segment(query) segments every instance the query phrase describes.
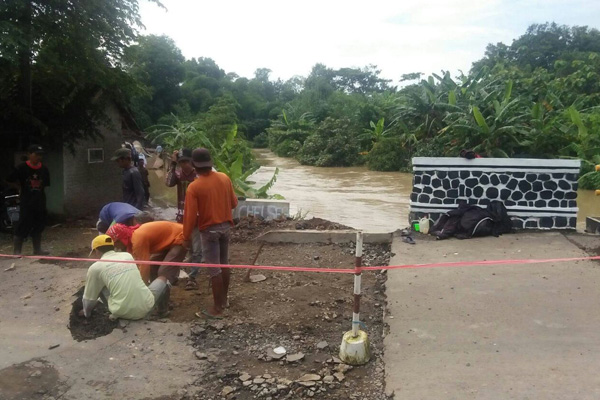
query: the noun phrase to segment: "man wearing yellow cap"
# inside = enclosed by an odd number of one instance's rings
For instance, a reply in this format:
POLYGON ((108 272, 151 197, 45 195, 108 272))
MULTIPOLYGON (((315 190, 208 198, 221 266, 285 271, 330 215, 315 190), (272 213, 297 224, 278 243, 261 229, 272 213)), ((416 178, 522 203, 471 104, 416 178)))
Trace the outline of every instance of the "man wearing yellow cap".
POLYGON ((113 240, 107 235, 99 235, 93 240, 91 245, 92 251, 89 255, 101 259, 91 265, 87 272, 85 289, 83 296, 83 307, 82 314, 86 317, 90 317, 101 293, 107 301, 108 308, 113 317, 135 320, 144 318, 156 305, 159 315, 164 316, 168 311, 168 304, 169 290, 167 278, 160 276, 147 287, 144 283, 135 263, 123 263, 118 261, 134 261, 133 257, 127 252, 115 252, 113 240))

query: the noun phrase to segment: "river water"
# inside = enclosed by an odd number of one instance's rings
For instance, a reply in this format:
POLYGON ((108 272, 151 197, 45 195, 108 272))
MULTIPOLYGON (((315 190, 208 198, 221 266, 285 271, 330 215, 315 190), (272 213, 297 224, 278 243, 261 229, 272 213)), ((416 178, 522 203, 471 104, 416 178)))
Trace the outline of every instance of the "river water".
POLYGON ((293 159, 278 157, 269 151, 260 149, 255 152, 258 160, 262 166, 251 178, 259 186, 269 182, 277 166, 279 170, 277 181, 271 191, 285 197, 290 203, 290 214, 322 218, 367 231, 391 231, 407 225, 409 199, 412 182, 412 174, 368 171, 366 167, 330 168, 303 166, 293 159))
MULTIPOLYGON (((250 178, 258 187, 269 181, 277 166, 279 170, 277 181, 270 192, 282 195, 290 202, 291 216, 298 215, 323 218, 362 230, 374 232, 391 231, 408 226, 409 199, 412 186, 412 175, 408 173, 369 171, 366 167, 328 168, 303 166, 293 159, 278 157, 268 150, 255 150, 255 154, 262 167, 250 178)), ((159 170, 151 170, 150 175, 152 198, 159 204, 174 205, 176 200, 175 189, 164 187, 164 173, 159 170)), ((586 216, 600 215, 600 197, 596 197, 593 191, 579 190, 577 199, 579 208, 578 228, 584 229, 586 216)))

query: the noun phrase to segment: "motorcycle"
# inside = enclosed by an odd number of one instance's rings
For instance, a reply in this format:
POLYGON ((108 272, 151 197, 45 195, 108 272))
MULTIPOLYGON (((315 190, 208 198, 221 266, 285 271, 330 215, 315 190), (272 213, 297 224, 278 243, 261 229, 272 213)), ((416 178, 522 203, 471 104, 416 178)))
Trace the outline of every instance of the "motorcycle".
POLYGON ((2 206, 0 210, 0 230, 7 232, 12 232, 19 220, 20 211, 19 200, 19 195, 13 191, 9 190, 2 193, 2 206))

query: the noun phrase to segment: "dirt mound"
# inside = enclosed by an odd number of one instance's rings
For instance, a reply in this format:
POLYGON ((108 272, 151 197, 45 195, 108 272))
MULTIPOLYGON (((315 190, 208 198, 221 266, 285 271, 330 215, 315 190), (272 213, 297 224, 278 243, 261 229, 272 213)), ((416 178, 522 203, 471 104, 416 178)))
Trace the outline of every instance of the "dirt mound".
POLYGON ((83 286, 75 295, 77 298, 72 304, 72 309, 70 314, 68 327, 71 332, 73 339, 80 341, 93 339, 110 334, 118 326, 118 321, 109 319, 110 313, 107 306, 103 303, 99 301, 94 309, 90 318, 85 318, 78 315, 83 308, 82 299, 84 288, 83 286))
MULTIPOLYGON (((233 270, 230 294, 230 306, 223 321, 208 321, 194 316, 194 312, 204 309, 211 304, 212 298, 205 274, 199 274, 199 290, 187 291, 181 289, 181 285, 172 291, 173 310, 169 318, 174 322, 192 322, 190 337, 198 362, 209 372, 198 377, 193 386, 202 387, 202 393, 193 398, 205 400, 214 399, 218 397, 248 400, 259 398, 286 399, 320 398, 325 399, 359 399, 380 400, 386 399, 383 382, 384 368, 382 357, 385 301, 384 286, 387 274, 369 271, 363 275, 363 287, 361 303, 361 316, 371 339, 372 361, 365 366, 352 368, 337 361, 342 334, 351 328, 354 276, 350 274, 296 273, 284 271, 253 271, 263 274, 267 279, 259 283, 245 283, 242 278, 244 270, 233 270), (269 351, 282 345, 290 357, 297 356, 298 361, 272 358, 269 351), (320 378, 314 382, 300 382, 305 374, 317 374, 320 378)), ((262 248, 255 263, 262 265, 299 266, 331 268, 351 268, 354 264, 354 244, 275 244, 267 243, 262 248)), ((231 246, 230 261, 234 264, 248 264, 253 261, 260 245, 257 241, 246 241, 231 246)), ((389 245, 364 245, 363 265, 388 265, 391 254, 389 245)))
POLYGON ((264 233, 273 230, 345 230, 354 228, 319 218, 314 218, 307 220, 297 220, 290 218, 281 218, 268 221, 262 218, 250 216, 241 218, 235 221, 235 226, 232 232, 232 241, 239 242, 254 239, 264 233))

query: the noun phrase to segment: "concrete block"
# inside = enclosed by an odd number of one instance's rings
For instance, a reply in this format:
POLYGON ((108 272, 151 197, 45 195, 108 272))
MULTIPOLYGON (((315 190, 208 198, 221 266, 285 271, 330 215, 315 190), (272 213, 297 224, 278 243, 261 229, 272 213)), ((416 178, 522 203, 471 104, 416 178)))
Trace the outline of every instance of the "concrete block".
POLYGON ((586 217, 586 226, 585 231, 588 233, 596 234, 600 234, 600 217, 586 217))
POLYGON ((290 214, 290 205, 288 201, 263 199, 262 199, 248 199, 244 200, 240 200, 237 207, 234 209, 233 214, 234 218, 239 218, 249 216, 259 216, 268 220, 284 217, 288 217, 290 214))

